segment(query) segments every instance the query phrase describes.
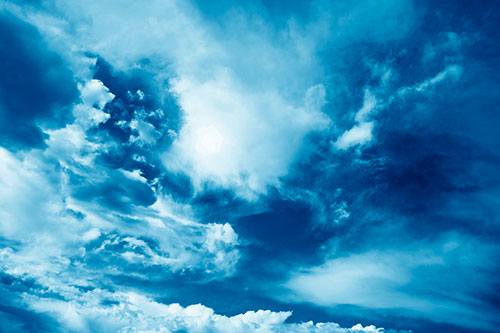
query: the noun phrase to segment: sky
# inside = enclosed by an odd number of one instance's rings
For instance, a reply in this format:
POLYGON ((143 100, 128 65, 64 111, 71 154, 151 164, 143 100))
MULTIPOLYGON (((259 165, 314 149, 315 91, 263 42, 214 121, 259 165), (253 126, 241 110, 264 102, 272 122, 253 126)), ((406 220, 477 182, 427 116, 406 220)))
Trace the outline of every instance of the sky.
POLYGON ((0 332, 331 332, 335 333, 456 332, 499 332, 500 317, 500 1, 331 0, 290 1, 108 0, 0 0, 0 332))

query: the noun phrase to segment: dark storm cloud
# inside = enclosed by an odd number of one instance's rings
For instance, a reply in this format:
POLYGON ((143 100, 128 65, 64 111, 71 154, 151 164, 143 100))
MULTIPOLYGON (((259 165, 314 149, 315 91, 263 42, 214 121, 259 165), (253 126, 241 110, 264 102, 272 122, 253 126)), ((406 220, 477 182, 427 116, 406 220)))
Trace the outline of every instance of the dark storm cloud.
POLYGON ((3 145, 16 149, 44 146, 44 141, 47 137, 39 127, 40 123, 48 127, 61 126, 72 118, 70 106, 78 97, 76 86, 71 72, 66 68, 62 60, 54 53, 47 49, 39 33, 35 28, 6 12, 0 12, 0 137, 0 141, 3 145))

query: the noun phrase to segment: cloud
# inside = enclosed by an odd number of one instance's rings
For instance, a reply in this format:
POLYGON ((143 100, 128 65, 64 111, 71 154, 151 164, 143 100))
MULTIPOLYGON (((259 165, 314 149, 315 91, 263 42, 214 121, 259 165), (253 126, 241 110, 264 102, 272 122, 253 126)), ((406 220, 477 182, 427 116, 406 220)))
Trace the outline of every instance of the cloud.
POLYGON ((467 50, 467 35, 461 32, 499 21, 469 16, 465 26, 461 15, 444 10, 451 4, 414 5, 412 1, 312 1, 305 4, 263 2, 221 3, 204 12, 206 5, 182 1, 68 1, 55 0, 26 6, 4 1, 0 7, 12 13, 0 14, 0 24, 6 32, 0 38, 8 47, 0 53, 8 77, 0 87, 0 228, 0 291, 7 304, 0 306, 1 317, 20 330, 32 328, 26 321, 48 323, 40 330, 91 331, 279 331, 380 332, 375 326, 345 328, 325 321, 341 321, 347 327, 367 317, 378 326, 419 327, 428 332, 444 327, 496 329, 497 256, 497 149, 494 64, 487 61, 498 50, 485 44, 467 50), (313 318, 320 323, 297 321, 313 318))
POLYGON ((316 323, 311 322, 296 324, 289 324, 284 322, 292 312, 274 312, 267 310, 250 311, 232 316, 227 316, 216 314, 213 309, 199 304, 190 305, 186 307, 181 306, 177 303, 167 304, 158 303, 143 295, 132 292, 108 292, 104 290, 95 289, 79 295, 71 303, 63 300, 46 298, 39 298, 33 295, 25 294, 25 299, 34 311, 51 314, 58 319, 61 329, 72 331, 87 332, 96 331, 143 332, 156 331, 165 332, 178 331, 201 332, 233 332, 237 331, 254 332, 318 332, 353 333, 359 332, 374 333, 381 333, 385 330, 372 325, 364 327, 360 323, 350 328, 343 328, 334 323, 316 323))
MULTIPOLYGON (((16 155, 1 148, 0 157, 3 161, 0 172, 1 217, 0 232, 2 247, 0 251, 1 269, 6 278, 2 278, 3 293, 13 293, 17 298, 11 298, 13 309, 23 308, 35 318, 39 313, 54 316, 64 330, 74 331, 115 330, 122 328, 127 331, 137 327, 145 329, 184 327, 202 331, 216 325, 205 320, 213 311, 200 305, 189 307, 185 310, 177 305, 170 306, 171 311, 164 314, 160 318, 148 312, 151 307, 157 306, 159 311, 165 309, 158 303, 149 303, 139 296, 118 299, 119 306, 106 307, 102 302, 119 298, 120 293, 115 294, 104 290, 122 288, 114 284, 110 276, 131 276, 149 281, 171 274, 196 277, 194 272, 202 271, 203 279, 231 275, 239 258, 238 237, 230 225, 215 223, 203 224, 181 217, 179 213, 172 213, 173 203, 164 202, 160 197, 152 208, 145 210, 131 209, 128 214, 119 214, 100 204, 95 205, 90 201, 80 201, 72 195, 72 184, 65 181, 68 171, 78 167, 81 176, 84 169, 92 175, 98 175, 106 170, 92 170, 96 166, 82 165, 75 161, 64 168, 52 169, 40 152, 27 153, 21 162, 16 155), (17 299, 19 288, 23 291, 22 301, 17 299), (142 307, 146 308, 146 314, 142 316, 142 307)), ((245 320, 235 326, 256 325, 266 325, 275 321, 272 317, 277 315, 271 314, 267 317, 245 320)), ((27 326, 22 318, 8 316, 8 321, 15 325, 27 326)), ((54 153, 49 139, 47 153, 54 153)), ((73 146, 73 153, 82 146, 73 146)))
POLYGON ((239 259, 238 237, 229 224, 212 222, 203 224, 196 221, 188 205, 177 204, 169 197, 156 192, 148 180, 137 171, 115 170, 96 163, 97 158, 109 148, 108 143, 88 142, 87 132, 103 124, 110 117, 101 110, 113 98, 100 81, 94 80, 80 86, 83 102, 73 107, 75 121, 63 128, 47 132, 50 136, 45 150, 28 152, 20 157, 0 147, 0 155, 3 162, 0 168, 1 197, 0 212, 1 217, 0 236, 10 241, 5 249, 16 255, 4 261, 6 271, 15 270, 16 265, 22 265, 26 268, 16 274, 23 275, 33 269, 34 278, 42 278, 50 267, 54 272, 66 272, 71 261, 100 276, 112 271, 125 273, 134 270, 142 274, 144 267, 164 267, 170 272, 203 272, 206 277, 218 278, 232 274, 239 259), (108 262, 108 269, 103 271, 102 262, 108 262), (39 252, 44 247, 48 247, 42 256, 39 252), (89 87, 94 90, 89 97, 89 87))
POLYGON ((36 147, 43 147, 47 136, 40 127, 60 127, 71 120, 68 111, 78 96, 75 82, 72 74, 62 59, 45 45, 39 32, 32 26, 4 10, 0 9, 0 28, 2 32, 0 39, 0 70, 3 74, 0 79, 0 142, 3 146, 15 150, 36 147))
POLYGON ((366 88, 362 107, 355 115, 355 121, 357 124, 351 129, 346 131, 334 142, 334 146, 338 149, 344 150, 356 145, 364 145, 372 140, 372 132, 375 124, 374 120, 370 121, 370 115, 375 112, 375 109, 377 105, 377 100, 370 91, 366 88))
MULTIPOLYGON (((77 135, 102 124, 108 118, 104 116, 88 117, 100 114, 101 110, 94 108, 97 97, 91 100, 82 98, 82 104, 74 106, 75 122, 63 128, 50 132, 47 149, 42 152, 36 151, 25 154, 22 162, 17 155, 4 150, 0 150, 4 168, 0 172, 4 193, 0 193, 3 198, 11 198, 11 201, 3 201, 1 235, 9 239, 10 246, 3 247, 0 253, 3 273, 23 289, 21 300, 13 301, 15 307, 26 309, 34 316, 48 315, 56 320, 63 330, 76 331, 184 330, 204 332, 264 331, 382 332, 373 326, 355 326, 351 329, 345 329, 334 323, 318 323, 288 324, 284 321, 290 316, 290 312, 274 312, 266 310, 251 311, 230 317, 215 314, 213 309, 201 305, 181 306, 177 304, 164 305, 112 282, 112 277, 118 275, 149 281, 158 276, 164 277, 167 272, 189 275, 190 271, 202 270, 204 278, 232 275, 239 258, 237 235, 229 224, 212 223, 202 224, 189 219, 187 208, 170 201, 168 197, 157 196, 154 204, 148 209, 141 209, 137 200, 131 200, 128 213, 119 213, 104 203, 78 199, 73 193, 73 187, 82 188, 82 180, 99 183, 100 179, 111 177, 116 184, 129 181, 126 192, 135 183, 144 185, 145 179, 136 173, 125 171, 119 173, 95 164, 94 159, 106 145, 88 142, 84 135, 77 135), (51 162, 56 155, 62 167, 53 170, 51 162), (72 173, 78 174, 80 181, 74 184, 68 176, 72 173)), ((103 85, 94 83, 103 93, 108 94, 103 85)), ((14 321, 24 325, 23 319, 8 319, 14 321)), ((81 85, 83 95, 86 85, 81 85)), ((94 195, 101 196, 94 188, 94 195)))
MULTIPOLYGON (((325 129, 329 121, 317 108, 318 102, 311 102, 313 92, 308 92, 307 107, 304 101, 300 108, 291 107, 282 97, 271 92, 253 96, 236 90, 231 78, 218 78, 214 81, 193 87, 191 83, 177 84, 181 107, 185 110, 187 122, 170 150, 164 157, 165 164, 171 171, 185 171, 198 187, 206 179, 228 188, 234 188, 245 197, 251 198, 253 193, 265 193, 267 185, 278 185, 278 178, 284 175, 301 147, 305 136, 311 131, 325 129)), ((317 90, 323 88, 315 87, 310 90, 317 90)))
POLYGON ((341 149, 347 149, 353 146, 358 145, 364 145, 372 140, 372 133, 374 126, 374 122, 363 122, 362 124, 356 125, 352 128, 343 133, 337 140, 334 144, 336 148, 341 149))
POLYGON ((405 97, 405 95, 413 93, 422 93, 427 91, 446 80, 457 81, 462 74, 463 70, 462 66, 455 64, 447 66, 440 72, 434 76, 416 84, 410 87, 403 87, 398 90, 397 94, 401 97, 405 97))
POLYGON ((109 90, 101 81, 93 79, 86 83, 81 90, 81 98, 83 102, 88 105, 93 107, 95 106, 99 109, 103 109, 105 105, 109 102, 114 98, 113 94, 109 92, 109 90))
MULTIPOLYGON (((279 179, 287 173, 306 143, 309 134, 327 129, 330 124, 329 117, 321 112, 325 103, 324 72, 317 55, 325 45, 324 40, 330 40, 332 45, 341 44, 354 39, 381 41, 402 38, 412 26, 412 1, 388 1, 376 5, 371 1, 331 4, 318 1, 310 4, 311 24, 304 24, 292 16, 286 19, 284 25, 266 21, 269 8, 256 5, 253 12, 257 15, 247 15, 243 7, 234 6, 222 13, 218 24, 214 24, 193 4, 175 1, 170 3, 154 1, 147 6, 114 2, 81 5, 54 1, 64 14, 64 19, 81 27, 80 31, 68 31, 65 23, 58 22, 62 29, 79 48, 89 48, 120 69, 139 67, 154 68, 156 86, 161 97, 174 93, 185 116, 185 122, 181 131, 177 133, 172 147, 165 147, 164 163, 169 170, 186 173, 193 181, 194 188, 199 192, 206 183, 233 189, 242 197, 253 199, 267 191, 267 186, 279 186, 279 179), (209 142, 217 137, 217 151, 209 154, 199 152, 200 141, 209 142), (213 136, 200 138, 199 133, 212 128, 213 136)), ((154 129, 138 120, 131 125, 140 132, 138 142, 151 142, 154 129)), ((46 18, 36 20, 41 30, 51 36, 51 30, 43 28, 46 18)))
POLYGON ((459 59, 463 58, 459 51, 472 44, 478 39, 478 34, 470 33, 457 33, 452 31, 440 32, 435 36, 433 41, 426 44, 423 51, 422 61, 426 63, 430 63, 443 54, 446 54, 448 58, 455 59, 459 59))
POLYGON ((350 129, 341 134, 333 144, 336 149, 345 150, 355 146, 362 146, 371 142, 373 138, 373 133, 376 122, 374 118, 380 110, 387 109, 394 103, 399 103, 406 97, 416 94, 428 94, 438 85, 449 80, 456 83, 462 74, 463 70, 462 66, 455 64, 446 66, 445 68, 434 76, 426 79, 411 86, 406 86, 398 88, 394 94, 392 87, 387 87, 387 75, 392 75, 392 70, 386 68, 380 72, 378 64, 371 64, 371 69, 380 76, 380 88, 376 91, 382 97, 377 97, 371 92, 369 88, 365 88, 363 103, 362 107, 356 113, 354 117, 355 125, 350 129))
MULTIPOLYGON (((477 248, 477 239, 450 233, 429 244, 424 242, 413 244, 408 248, 400 247, 396 250, 372 251, 330 259, 321 265, 296 271, 292 273, 286 287, 293 292, 295 296, 288 296, 296 301, 306 301, 332 309, 337 305, 347 304, 376 309, 395 309, 399 312, 408 313, 414 316, 426 317, 439 322, 458 323, 472 328, 493 329, 498 323, 491 314, 493 310, 488 303, 475 298, 475 294, 490 287, 483 285, 488 278, 487 267, 483 266, 485 273, 476 275, 474 280, 465 281, 469 271, 474 270, 478 264, 471 254, 470 249, 477 248)), ((474 255, 475 258, 492 255, 496 250, 490 245, 481 248, 481 254, 474 255)))

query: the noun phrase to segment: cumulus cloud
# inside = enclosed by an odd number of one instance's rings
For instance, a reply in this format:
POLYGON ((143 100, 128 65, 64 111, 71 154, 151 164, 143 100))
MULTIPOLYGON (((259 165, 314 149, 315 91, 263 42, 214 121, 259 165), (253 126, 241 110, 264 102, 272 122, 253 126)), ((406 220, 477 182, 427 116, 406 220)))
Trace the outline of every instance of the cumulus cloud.
MULTIPOLYGON (((204 225, 185 218, 179 218, 179 213, 172 212, 172 205, 158 200, 149 212, 139 209, 133 209, 127 214, 114 213, 97 204, 83 202, 72 195, 71 184, 64 181, 66 174, 47 170, 40 174, 39 168, 49 167, 31 155, 23 163, 10 153, 2 149, 0 153, 3 161, 2 178, 2 213, 1 234, 12 241, 22 241, 19 245, 20 257, 36 266, 43 262, 47 257, 36 255, 40 248, 46 246, 55 253, 44 251, 47 256, 53 255, 63 261, 68 257, 77 256, 75 260, 85 265, 101 270, 97 258, 109 264, 109 269, 122 271, 126 266, 118 259, 123 258, 131 263, 149 266, 165 266, 172 272, 186 269, 201 270, 214 276, 232 274, 239 257, 237 248, 238 239, 230 225, 213 223, 204 225), (142 225, 131 225, 123 224, 124 220, 141 221, 142 225), (46 177, 53 181, 45 181, 46 177)), ((34 267, 25 263, 26 270, 34 267)), ((67 169, 74 169, 74 165, 67 165, 67 169)))
POLYGON ((317 86, 310 89, 304 97, 305 101, 298 108, 292 106, 280 96, 273 92, 254 95, 247 92, 237 91, 232 78, 217 78, 213 81, 202 84, 178 83, 175 88, 179 90, 181 107, 186 111, 186 125, 181 131, 171 150, 164 157, 166 167, 174 171, 186 171, 197 185, 206 180, 211 180, 223 186, 238 189, 243 196, 251 198, 253 193, 265 193, 267 185, 278 185, 278 178, 286 174, 288 169, 302 145, 304 138, 310 131, 325 129, 328 124, 328 118, 320 113, 322 99, 314 96, 319 91, 320 97, 322 88, 317 86))
MULTIPOLYGON (((359 1, 354 4, 343 3, 327 5, 321 1, 311 3, 312 23, 303 27, 292 19, 276 33, 260 16, 249 16, 237 9, 225 16, 219 28, 206 21, 196 8, 188 3, 155 1, 145 7, 131 2, 126 5, 116 2, 83 5, 54 1, 53 5, 61 10, 63 17, 51 16, 43 12, 23 14, 53 41, 70 43, 74 49, 100 54, 118 68, 125 69, 141 66, 141 61, 147 59, 155 70, 158 89, 163 95, 171 91, 179 96, 179 103, 185 114, 185 125, 164 157, 165 164, 169 169, 188 173, 197 189, 206 181, 228 188, 234 188, 242 197, 251 198, 265 192, 269 185, 276 186, 294 162, 309 133, 328 128, 329 118, 321 112, 325 102, 325 88, 319 83, 324 77, 316 56, 325 39, 342 43, 353 38, 367 38, 375 41, 397 39, 404 35, 413 24, 409 14, 413 5, 411 1, 388 1, 376 6, 370 1, 359 1), (200 141, 208 142, 216 140, 216 144, 209 144, 210 148, 200 150, 200 141), (70 24, 79 24, 79 31, 69 29, 70 24), (201 135, 207 128, 211 128, 210 135, 201 135), (399 20, 404 12, 406 20, 399 20)), ((356 143, 362 144, 370 141, 370 124, 362 124, 347 132, 339 144, 342 150, 356 143)), ((157 136, 154 127, 139 118, 129 124, 138 134, 130 140, 144 144, 151 144, 157 136)))
POLYGON ((92 79, 85 84, 81 89, 81 98, 84 104, 101 109, 110 101, 114 98, 113 94, 109 92, 109 90, 102 82, 98 80, 92 79))
POLYGON ((292 312, 274 312, 267 310, 250 311, 232 316, 227 316, 216 314, 213 309, 199 304, 191 305, 184 307, 176 303, 170 304, 158 303, 143 295, 132 292, 118 292, 112 293, 104 290, 95 289, 77 296, 72 303, 62 300, 41 298, 27 294, 24 298, 33 310, 52 314, 57 318, 62 328, 66 330, 83 332, 102 331, 131 332, 172 332, 177 331, 200 332, 295 332, 369 333, 381 333, 386 330, 371 325, 364 327, 360 323, 350 328, 343 328, 335 323, 316 323, 310 322, 295 324, 284 323, 292 312))
POLYGON ((3 293, 16 293, 6 281, 14 281, 24 289, 22 300, 11 299, 9 304, 13 309, 20 308, 57 317, 62 329, 72 331, 142 331, 162 329, 166 331, 179 327, 202 332, 210 329, 224 331, 225 325, 231 327, 265 327, 279 320, 283 315, 268 313, 266 317, 258 314, 256 319, 231 319, 213 314, 213 310, 199 305, 183 308, 178 305, 165 306, 138 295, 107 292, 107 286, 121 289, 111 281, 110 276, 127 275, 146 280, 170 274, 188 274, 201 271, 204 279, 218 278, 232 274, 239 259, 238 236, 229 224, 214 223, 202 224, 191 219, 188 207, 178 206, 167 197, 159 196, 150 210, 137 208, 134 201, 126 203, 132 207, 125 213, 119 213, 100 203, 79 199, 74 190, 81 190, 85 182, 100 182, 99 178, 129 179, 128 189, 136 183, 146 186, 146 179, 136 172, 125 171, 119 173, 97 165, 94 158, 107 146, 86 141, 85 131, 105 121, 107 117, 91 117, 99 114, 105 103, 97 104, 104 92, 106 104, 112 97, 102 83, 93 81, 89 85, 101 92, 88 97, 88 85, 81 85, 82 104, 74 106, 76 121, 62 129, 51 131, 46 151, 30 151, 21 157, 1 148, 0 188, 0 236, 7 241, 0 250, 1 270, 8 280, 2 280, 3 293), (76 184, 71 181, 72 174, 77 174, 80 181, 76 184), (56 156, 59 162, 54 169, 53 161, 56 156), (226 320, 235 324, 215 324, 226 320))

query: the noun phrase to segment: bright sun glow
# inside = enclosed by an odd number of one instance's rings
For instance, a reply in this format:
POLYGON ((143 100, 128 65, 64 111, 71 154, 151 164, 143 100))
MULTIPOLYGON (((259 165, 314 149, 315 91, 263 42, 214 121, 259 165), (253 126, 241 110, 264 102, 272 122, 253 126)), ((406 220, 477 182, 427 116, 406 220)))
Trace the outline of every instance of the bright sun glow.
POLYGON ((207 156, 215 154, 221 151, 222 145, 223 147, 224 138, 218 129, 214 126, 211 125, 206 127, 200 128, 196 131, 197 138, 196 139, 196 148, 197 152, 203 155, 207 156))

